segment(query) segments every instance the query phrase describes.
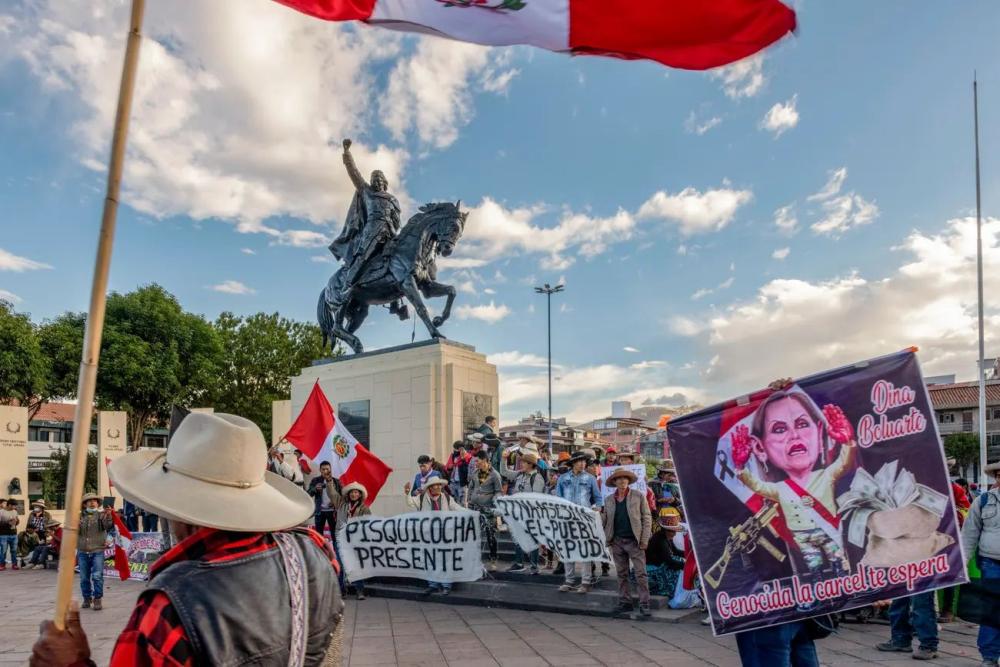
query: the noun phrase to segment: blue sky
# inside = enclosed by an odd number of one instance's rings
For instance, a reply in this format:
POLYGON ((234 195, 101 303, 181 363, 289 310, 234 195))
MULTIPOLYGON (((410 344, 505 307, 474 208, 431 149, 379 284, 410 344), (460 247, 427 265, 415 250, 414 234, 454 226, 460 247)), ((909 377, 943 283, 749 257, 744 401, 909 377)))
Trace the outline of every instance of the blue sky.
MULTIPOLYGON (((419 202, 460 199, 473 212, 456 258, 440 277, 462 287, 458 312, 444 329, 447 336, 476 346, 499 364, 504 421, 544 408, 545 312, 531 286, 565 279, 567 290, 554 301, 555 412, 575 420, 604 416, 614 399, 673 404, 711 401, 757 388, 777 376, 802 374, 917 344, 927 372, 975 373, 975 314, 971 78, 977 68, 980 82, 988 318, 997 323, 989 297, 1000 289, 1000 221, 997 217, 1000 93, 999 4, 982 2, 937 4, 799 1, 799 32, 756 58, 710 74, 680 71, 649 63, 565 56, 527 48, 491 49, 310 20, 265 0, 185 3, 149 9, 111 283, 118 291, 157 281, 198 313, 273 311, 311 321, 318 292, 334 268, 324 244, 341 226, 352 189, 340 162, 339 140, 351 135, 362 171, 384 167, 409 214, 419 202)), ((0 290, 37 320, 85 308, 104 185, 103 175, 126 21, 125 2, 80 2, 6 4, 0 21, 0 290)), ((408 342, 412 329, 379 311, 360 332, 369 349, 408 342)))

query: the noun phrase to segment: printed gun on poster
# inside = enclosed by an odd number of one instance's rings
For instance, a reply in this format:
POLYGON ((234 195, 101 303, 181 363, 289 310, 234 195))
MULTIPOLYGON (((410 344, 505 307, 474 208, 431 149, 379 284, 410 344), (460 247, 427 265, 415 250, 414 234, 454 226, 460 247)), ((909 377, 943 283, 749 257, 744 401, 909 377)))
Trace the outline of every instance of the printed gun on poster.
POLYGON ((764 507, 741 524, 729 528, 730 535, 727 539, 722 555, 704 575, 705 581, 713 588, 718 588, 726 571, 730 561, 735 554, 748 554, 752 553, 760 546, 779 562, 783 562, 787 556, 771 543, 763 533, 766 527, 776 538, 778 534, 770 524, 778 516, 778 506, 773 503, 765 503, 764 507))

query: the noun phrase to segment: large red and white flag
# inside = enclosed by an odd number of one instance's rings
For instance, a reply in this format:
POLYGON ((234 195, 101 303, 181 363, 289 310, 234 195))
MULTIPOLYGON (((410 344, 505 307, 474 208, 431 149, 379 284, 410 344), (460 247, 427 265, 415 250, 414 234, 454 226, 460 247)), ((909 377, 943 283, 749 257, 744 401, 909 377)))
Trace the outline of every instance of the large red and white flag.
POLYGON ((356 20, 392 29, 440 35, 462 41, 495 46, 522 44, 579 55, 601 55, 629 59, 650 59, 675 68, 699 70, 725 65, 756 53, 795 29, 796 13, 779 0, 275 0, 304 13, 331 21, 356 20))
POLYGON ((368 493, 366 500, 367 506, 371 504, 393 470, 358 442, 336 416, 317 380, 306 403, 285 437, 317 465, 325 461, 331 464, 333 476, 343 484, 357 482, 363 484, 368 493))
POLYGON ((117 512, 112 514, 115 527, 117 529, 114 541, 114 564, 121 580, 123 581, 129 578, 131 573, 128 557, 128 550, 133 536, 132 535, 117 512))

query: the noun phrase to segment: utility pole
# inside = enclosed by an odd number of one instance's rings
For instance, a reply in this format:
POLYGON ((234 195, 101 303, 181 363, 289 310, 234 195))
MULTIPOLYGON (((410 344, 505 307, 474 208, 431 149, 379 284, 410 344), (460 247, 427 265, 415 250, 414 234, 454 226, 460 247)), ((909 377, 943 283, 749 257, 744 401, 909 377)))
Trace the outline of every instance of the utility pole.
POLYGON ((552 343, 551 296, 564 290, 565 286, 561 284, 552 287, 547 283, 542 287, 534 287, 536 293, 546 295, 547 298, 548 340, 548 448, 551 455, 552 452, 552 343))

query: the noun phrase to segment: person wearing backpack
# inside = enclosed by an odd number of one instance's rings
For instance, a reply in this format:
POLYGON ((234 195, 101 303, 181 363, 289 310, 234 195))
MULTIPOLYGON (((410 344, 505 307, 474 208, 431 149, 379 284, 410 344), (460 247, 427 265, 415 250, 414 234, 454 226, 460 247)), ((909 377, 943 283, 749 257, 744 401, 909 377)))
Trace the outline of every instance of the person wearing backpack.
MULTIPOLYGON (((994 486, 980 495, 972 505, 963 526, 961 535, 964 552, 968 556, 975 554, 983 579, 1000 579, 1000 462, 987 465, 984 472, 994 474, 996 482, 994 486)), ((1000 656, 1000 619, 997 619, 997 625, 980 624, 977 645, 982 657, 981 667, 997 667, 1000 656)))
MULTIPOLYGON (((538 456, 533 452, 526 450, 521 450, 520 463, 520 471, 512 471, 507 464, 508 456, 515 447, 505 449, 500 460, 500 474, 512 483, 512 494, 527 493, 543 493, 545 488, 545 477, 538 469, 538 456)), ((524 563, 525 553, 515 541, 515 557, 513 565, 509 568, 507 572, 522 572, 526 570, 524 563)), ((530 574, 535 575, 539 574, 539 551, 536 549, 527 554, 530 567, 530 574)))

